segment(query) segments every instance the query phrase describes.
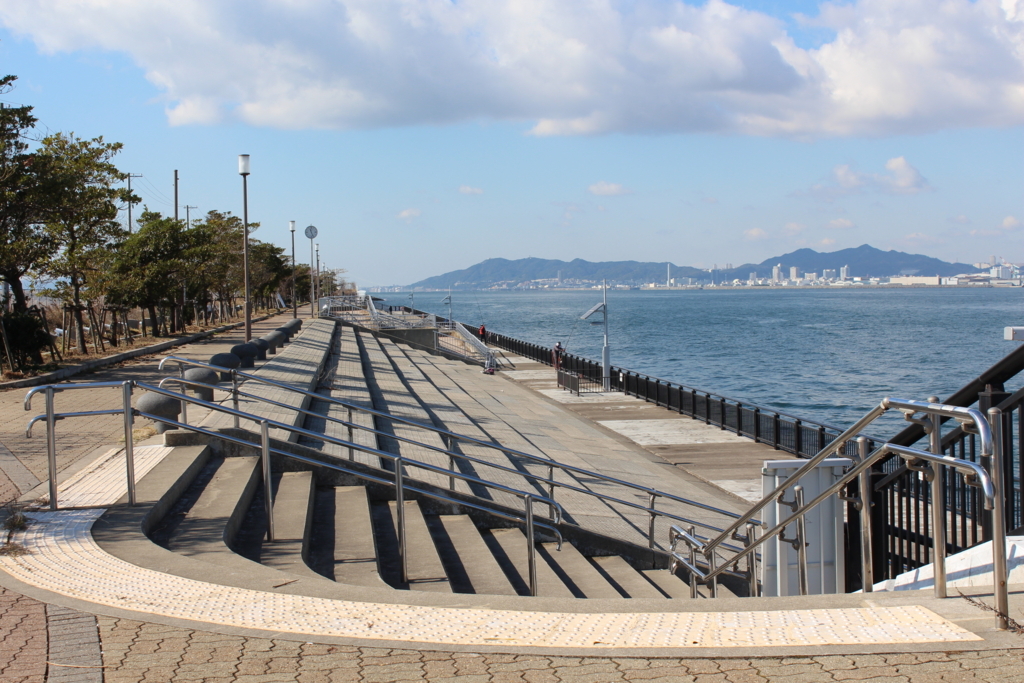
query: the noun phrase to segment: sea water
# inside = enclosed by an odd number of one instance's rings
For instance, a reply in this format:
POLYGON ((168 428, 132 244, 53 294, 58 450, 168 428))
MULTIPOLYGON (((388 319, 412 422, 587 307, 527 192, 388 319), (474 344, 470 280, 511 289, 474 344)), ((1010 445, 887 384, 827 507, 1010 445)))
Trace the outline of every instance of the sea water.
MULTIPOLYGON (((930 395, 947 397, 1019 345, 1003 339, 1003 327, 1024 324, 1024 288, 849 288, 837 289, 781 288, 678 290, 608 290, 611 364, 838 427, 846 427, 886 396, 925 400, 930 395)), ((578 318, 601 299, 601 291, 529 290, 524 291, 453 292, 453 318, 547 347, 560 340, 569 352, 600 361, 603 327, 578 318)), ((447 315, 444 293, 416 292, 415 305, 419 309, 447 315)), ((408 293, 382 294, 390 305, 409 304, 408 293)), ((880 434, 900 427, 898 416, 889 416, 880 434)), ((1011 392, 1024 384, 1024 373, 1006 386, 1011 392)))

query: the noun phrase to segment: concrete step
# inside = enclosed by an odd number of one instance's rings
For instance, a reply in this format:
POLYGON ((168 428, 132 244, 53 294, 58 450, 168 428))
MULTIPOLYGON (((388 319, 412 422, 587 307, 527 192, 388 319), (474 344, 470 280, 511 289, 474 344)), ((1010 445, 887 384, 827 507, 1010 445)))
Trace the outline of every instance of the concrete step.
POLYGON ((544 543, 539 545, 538 557, 543 557, 577 598, 622 598, 620 594, 608 581, 571 543, 565 542, 559 552, 556 543, 544 543))
POLYGON ((275 541, 262 543, 260 563, 275 569, 304 574, 314 574, 306 562, 314 496, 313 472, 287 472, 275 477, 276 490, 274 500, 275 541))
MULTIPOLYGON (((487 545, 511 584, 519 595, 529 596, 529 572, 525 533, 518 529, 492 529, 481 533, 487 545)), ((558 597, 571 598, 576 596, 555 572, 541 554, 538 547, 535 564, 537 576, 538 595, 544 597, 558 597)))
POLYGON ((215 472, 200 494, 167 540, 167 547, 174 552, 189 556, 207 558, 225 554, 229 550, 260 482, 259 458, 254 456, 225 458, 217 463, 215 472))
POLYGON ((339 583, 355 585, 380 587, 385 585, 379 573, 373 526, 371 520, 370 505, 364 486, 338 486, 318 492, 317 505, 315 512, 314 542, 312 552, 322 552, 323 558, 316 567, 320 572, 339 583))
POLYGON ((479 530, 468 515, 427 515, 426 519, 447 574, 452 584, 453 592, 498 595, 518 595, 482 538, 479 530))
POLYGON ((657 598, 664 597, 663 593, 648 580, 644 574, 636 570, 620 556, 614 555, 612 556, 602 556, 589 558, 603 576, 623 597, 632 598, 657 598))
POLYGON ((659 570, 642 570, 642 574, 663 593, 666 597, 676 599, 690 599, 691 595, 689 585, 680 577, 671 573, 666 569, 659 570))
POLYGON ((406 539, 408 582, 403 582, 401 576, 401 559, 399 555, 397 528, 397 503, 393 501, 371 503, 371 514, 380 573, 386 582, 394 587, 421 591, 451 593, 451 587, 418 503, 414 500, 405 502, 406 539))

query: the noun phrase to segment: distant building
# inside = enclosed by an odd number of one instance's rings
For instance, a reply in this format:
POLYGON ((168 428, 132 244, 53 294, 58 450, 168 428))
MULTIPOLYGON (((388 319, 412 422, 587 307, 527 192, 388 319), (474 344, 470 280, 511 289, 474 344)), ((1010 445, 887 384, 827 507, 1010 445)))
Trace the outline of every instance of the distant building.
POLYGON ((1014 276, 1012 267, 1007 265, 1000 265, 996 266, 992 266, 990 270, 990 274, 992 278, 1001 279, 1009 279, 1014 276))
POLYGON ((805 275, 805 279, 809 281, 817 281, 818 278, 817 273, 806 273, 805 275))
POLYGON ((773 267, 772 276, 772 280, 774 283, 778 283, 782 281, 782 268, 781 263, 773 267))
POLYGON ((757 273, 752 271, 749 275, 748 282, 752 283, 756 282, 757 278, 757 273))
POLYGON ((840 270, 839 280, 846 280, 850 279, 850 269, 848 265, 844 265, 840 270))
POLYGON ((837 271, 834 269, 825 269, 822 273, 822 279, 827 280, 835 280, 837 276, 837 271))
POLYGON ((793 281, 797 281, 800 277, 800 271, 797 266, 790 267, 790 272, 789 279, 793 281))

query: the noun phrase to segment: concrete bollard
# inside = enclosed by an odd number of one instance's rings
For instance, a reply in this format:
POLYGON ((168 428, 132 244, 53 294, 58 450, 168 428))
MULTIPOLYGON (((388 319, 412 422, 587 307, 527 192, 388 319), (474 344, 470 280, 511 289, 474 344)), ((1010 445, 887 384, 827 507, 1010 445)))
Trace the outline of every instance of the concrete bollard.
MULTIPOLYGON (((207 368, 196 367, 185 370, 184 377, 185 379, 208 384, 217 384, 220 379, 217 372, 207 368)), ((214 390, 202 387, 193 386, 188 387, 193 391, 194 395, 204 401, 211 402, 214 400, 214 390)))
POLYGON ((272 355, 276 354, 278 348, 284 345, 284 335, 280 332, 274 331, 267 334, 261 338, 269 344, 268 354, 272 355))
POLYGON ((267 358, 267 352, 269 348, 269 343, 265 340, 261 338, 254 339, 249 343, 257 347, 257 351, 256 360, 261 360, 265 361, 267 358))
POLYGON ((239 368, 244 369, 253 368, 255 360, 258 354, 258 347, 251 342, 236 345, 231 348, 230 352, 239 358, 241 362, 239 368))
MULTIPOLYGON (((236 355, 232 353, 219 353, 212 356, 209 361, 210 365, 231 369, 238 369, 241 365, 241 359, 236 355)), ((231 372, 220 372, 221 381, 231 381, 231 372)))
MULTIPOLYGON (((136 402, 136 409, 142 412, 170 419, 177 419, 181 409, 181 402, 174 398, 151 392, 143 394, 136 402)), ((161 434, 173 427, 162 422, 155 422, 156 431, 161 434)))

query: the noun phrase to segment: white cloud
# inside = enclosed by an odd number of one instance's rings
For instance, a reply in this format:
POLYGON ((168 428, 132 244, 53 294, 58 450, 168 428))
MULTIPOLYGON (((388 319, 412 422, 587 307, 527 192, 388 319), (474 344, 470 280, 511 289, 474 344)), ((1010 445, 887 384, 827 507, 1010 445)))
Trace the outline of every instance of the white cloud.
MULTIPOLYGON (((232 0, 35 0, 0 3, 0 23, 15 34, 30 37, 45 52, 99 49, 127 54, 165 95, 169 120, 175 124, 205 124, 226 119, 279 128, 364 128, 486 120, 530 122, 536 135, 572 135, 614 132, 720 132, 803 138, 914 133, 957 127, 1012 126, 1024 123, 1024 15, 1011 0, 866 0, 822 5, 820 17, 811 21, 834 36, 812 50, 797 46, 780 19, 715 0, 690 4, 677 0, 638 0, 629 4, 603 0, 461 0, 298 0, 258 3, 232 0)), ((895 168, 893 191, 915 187, 914 178, 895 168)))
POLYGON ((463 194, 467 194, 478 195, 484 193, 483 189, 469 186, 467 185, 463 185, 459 187, 458 191, 463 194))
POLYGON ((410 220, 414 218, 419 217, 421 213, 420 209, 416 208, 409 208, 404 210, 403 210, 397 214, 397 218, 405 220, 410 220))
POLYGON ((827 227, 833 229, 849 229, 855 227, 854 222, 848 219, 844 218, 838 218, 832 220, 828 222, 827 227))
POLYGON ((951 218, 950 217, 950 221, 958 224, 965 225, 969 224, 972 222, 970 218, 963 214, 961 214, 951 218))
POLYGON ((969 234, 973 236, 998 237, 1004 237, 1009 233, 1016 232, 1024 227, 1019 219, 1012 215, 1007 215, 996 227, 989 229, 977 229, 971 230, 969 234))
POLYGON ((800 233, 804 230, 806 226, 800 223, 794 222, 789 222, 784 225, 783 230, 786 235, 792 236, 796 235, 800 233))
POLYGON ((613 196, 629 194, 629 190, 620 184, 601 181, 588 186, 588 191, 592 194, 599 196, 613 196))
POLYGON ((809 194, 830 201, 840 196, 868 191, 874 191, 892 194, 914 194, 933 189, 918 170, 909 163, 903 156, 888 159, 885 166, 887 173, 860 173, 847 164, 839 165, 833 169, 831 182, 818 184, 812 187, 809 194))
POLYGON ((824 238, 819 241, 820 246, 831 246, 835 244, 836 240, 832 238, 824 238))
POLYGON ((769 236, 767 232, 760 228, 752 228, 743 232, 744 239, 750 241, 757 241, 767 239, 769 236))
POLYGON ((1011 215, 1007 215, 1003 220, 1001 224, 1003 229, 1010 230, 1020 227, 1021 223, 1019 219, 1011 215))

